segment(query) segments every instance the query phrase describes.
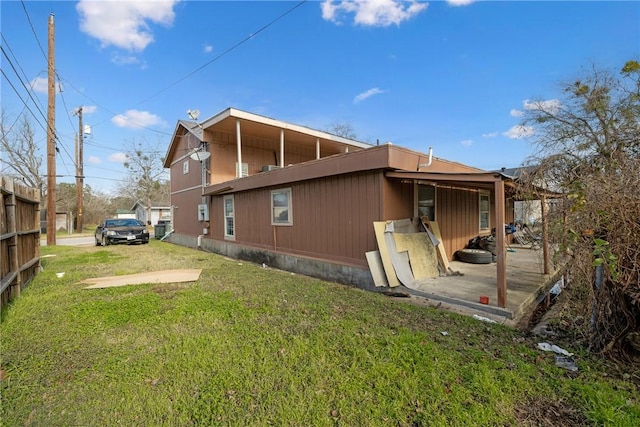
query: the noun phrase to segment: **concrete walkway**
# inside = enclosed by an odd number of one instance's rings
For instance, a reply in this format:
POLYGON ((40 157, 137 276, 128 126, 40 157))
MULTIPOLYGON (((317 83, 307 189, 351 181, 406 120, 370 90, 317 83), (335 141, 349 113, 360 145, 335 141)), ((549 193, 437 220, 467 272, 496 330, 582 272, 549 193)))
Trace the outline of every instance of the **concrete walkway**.
POLYGON ((502 318, 512 324, 520 322, 535 306, 539 297, 547 293, 560 276, 562 272, 556 271, 548 275, 543 274, 542 251, 516 245, 510 245, 512 251, 507 251, 507 306, 503 308, 497 305, 497 279, 496 264, 471 264, 458 261, 451 261, 452 270, 461 272, 463 276, 449 276, 423 280, 418 283, 418 290, 410 290, 409 293, 415 296, 445 303, 460 310, 465 310, 471 313, 483 313, 502 318), (480 296, 485 296, 489 298, 488 304, 480 304, 480 296))

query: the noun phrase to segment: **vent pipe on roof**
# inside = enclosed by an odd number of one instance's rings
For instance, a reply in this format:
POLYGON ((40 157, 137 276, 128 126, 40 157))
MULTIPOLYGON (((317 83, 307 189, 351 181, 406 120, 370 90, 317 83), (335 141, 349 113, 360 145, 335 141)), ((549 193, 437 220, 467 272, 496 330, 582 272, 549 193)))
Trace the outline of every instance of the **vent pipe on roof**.
POLYGON ((428 163, 420 163, 420 159, 419 157, 417 171, 419 171, 421 167, 429 167, 432 163, 433 158, 432 153, 433 152, 432 147, 429 147, 428 163))

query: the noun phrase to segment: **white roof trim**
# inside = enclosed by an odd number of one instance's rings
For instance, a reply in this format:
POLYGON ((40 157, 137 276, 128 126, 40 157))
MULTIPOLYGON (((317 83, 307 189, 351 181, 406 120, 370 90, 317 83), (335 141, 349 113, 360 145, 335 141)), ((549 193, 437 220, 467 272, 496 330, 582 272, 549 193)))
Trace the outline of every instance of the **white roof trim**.
POLYGON ((335 142, 364 149, 372 147, 373 145, 358 141, 336 135, 302 126, 278 120, 232 108, 228 108, 220 113, 204 121, 202 125, 205 129, 211 127, 229 117, 251 121, 269 126, 300 133, 335 142))

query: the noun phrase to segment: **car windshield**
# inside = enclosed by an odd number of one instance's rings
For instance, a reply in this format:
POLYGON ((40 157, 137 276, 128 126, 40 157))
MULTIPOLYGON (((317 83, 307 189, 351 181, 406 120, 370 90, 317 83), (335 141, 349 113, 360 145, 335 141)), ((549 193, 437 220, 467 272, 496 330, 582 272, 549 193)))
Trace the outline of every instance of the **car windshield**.
POLYGON ((105 220, 105 227, 138 227, 142 225, 138 220, 134 219, 113 219, 109 220, 105 220))

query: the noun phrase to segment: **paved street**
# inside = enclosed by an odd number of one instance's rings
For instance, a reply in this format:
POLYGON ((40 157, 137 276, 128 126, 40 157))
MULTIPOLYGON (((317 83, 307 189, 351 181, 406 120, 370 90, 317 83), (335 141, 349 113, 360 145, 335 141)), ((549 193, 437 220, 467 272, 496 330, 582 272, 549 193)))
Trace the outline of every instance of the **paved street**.
MULTIPOLYGON (((56 239, 56 245, 78 246, 91 245, 95 245, 95 238, 92 236, 82 236, 74 237, 76 236, 66 237, 59 237, 59 235, 56 239)), ((46 235, 41 241, 41 246, 47 246, 46 235)))

